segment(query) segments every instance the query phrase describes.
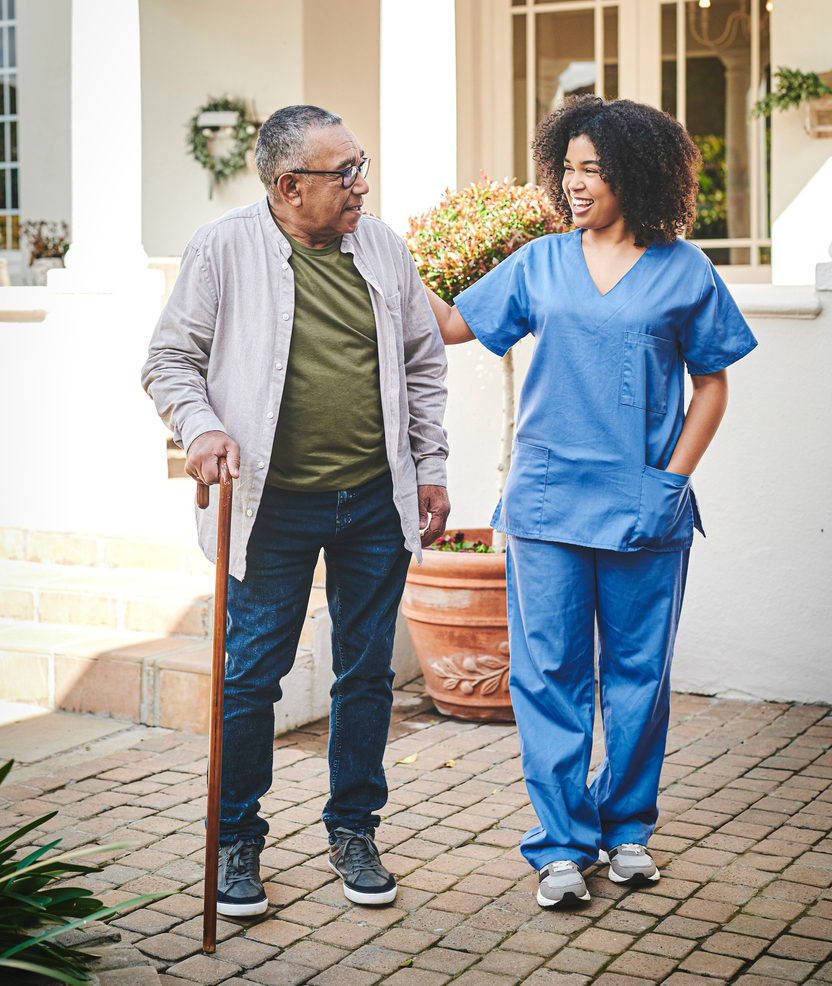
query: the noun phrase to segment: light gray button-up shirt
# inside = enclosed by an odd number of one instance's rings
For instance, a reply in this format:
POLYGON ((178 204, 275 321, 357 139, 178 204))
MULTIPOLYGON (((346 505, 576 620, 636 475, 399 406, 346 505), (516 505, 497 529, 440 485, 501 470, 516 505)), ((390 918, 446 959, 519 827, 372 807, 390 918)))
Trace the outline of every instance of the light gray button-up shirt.
MULTIPOLYGON (((234 487, 229 572, 240 581, 245 575, 247 546, 265 485, 288 363, 294 311, 294 278, 289 262, 292 248, 272 219, 266 200, 231 212, 199 229, 184 252, 180 274, 156 326, 141 381, 177 442, 185 448, 205 431, 220 430, 231 436, 241 447, 240 476, 234 487)), ((355 233, 343 235, 341 250, 353 254, 355 266, 367 283, 377 327, 380 386, 386 448, 405 545, 421 560, 416 485, 446 485, 447 439, 442 425, 446 396, 444 347, 413 261, 402 239, 377 218, 363 216, 355 233)), ((213 487, 208 510, 196 510, 200 545, 210 561, 216 560, 217 487, 213 487)))

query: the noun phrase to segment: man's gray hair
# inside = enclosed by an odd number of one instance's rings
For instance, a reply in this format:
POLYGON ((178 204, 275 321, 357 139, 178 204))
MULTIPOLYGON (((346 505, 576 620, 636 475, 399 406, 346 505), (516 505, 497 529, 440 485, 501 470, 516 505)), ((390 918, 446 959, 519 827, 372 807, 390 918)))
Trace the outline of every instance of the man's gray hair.
POLYGON ((274 112, 261 126, 255 149, 255 162, 260 179, 268 191, 273 187, 274 178, 288 171, 307 167, 308 163, 305 159, 305 145, 308 132, 313 129, 338 125, 343 121, 341 117, 319 107, 310 105, 292 105, 274 112))

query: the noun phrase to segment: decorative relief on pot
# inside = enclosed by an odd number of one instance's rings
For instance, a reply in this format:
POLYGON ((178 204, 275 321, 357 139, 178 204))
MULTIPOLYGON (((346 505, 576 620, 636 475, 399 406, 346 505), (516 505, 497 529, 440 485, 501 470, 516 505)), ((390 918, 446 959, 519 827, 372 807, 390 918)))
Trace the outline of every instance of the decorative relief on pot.
POLYGON ((508 687, 509 659, 509 646, 507 640, 499 645, 500 656, 489 654, 457 654, 435 660, 429 662, 431 668, 438 678, 442 679, 442 688, 447 691, 457 690, 466 695, 473 695, 480 686, 482 696, 491 695, 501 689, 506 691, 508 687))

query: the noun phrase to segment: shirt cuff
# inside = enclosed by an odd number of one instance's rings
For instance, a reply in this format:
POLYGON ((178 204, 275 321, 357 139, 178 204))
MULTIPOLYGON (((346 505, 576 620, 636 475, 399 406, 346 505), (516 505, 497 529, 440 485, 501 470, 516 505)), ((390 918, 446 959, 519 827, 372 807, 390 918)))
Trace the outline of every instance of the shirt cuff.
POLYGON ((430 456, 422 459, 416 463, 417 486, 427 485, 447 487, 447 477, 445 459, 441 456, 430 456))
POLYGON ((224 426, 211 409, 206 407, 190 416, 181 428, 183 447, 186 452, 193 441, 202 434, 215 430, 225 432, 224 426))

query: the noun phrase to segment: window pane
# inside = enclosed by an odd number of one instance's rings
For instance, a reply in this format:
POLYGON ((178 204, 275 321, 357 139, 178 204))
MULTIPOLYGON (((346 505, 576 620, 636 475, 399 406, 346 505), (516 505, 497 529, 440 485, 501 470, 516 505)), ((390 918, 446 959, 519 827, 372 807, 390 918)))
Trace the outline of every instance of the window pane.
POLYGON ((7 0, 8 17, 11 21, 15 19, 15 0, 7 0))
MULTIPOLYGON (((763 117, 752 122, 753 136, 758 156, 759 172, 758 206, 759 212, 759 234, 761 238, 770 238, 771 164, 771 117, 763 117)), ((753 101, 763 98, 771 91, 770 39, 770 17, 765 0, 758 0, 760 16, 759 49, 760 78, 758 90, 753 95, 753 101)), ((770 263, 770 248, 762 248, 768 251, 767 259, 763 259, 764 255, 761 250, 761 263, 770 263)))
POLYGON ((4 28, 0 28, 0 68, 6 67, 6 32, 4 28))
POLYGON ((6 136, 6 123, 0 123, 0 161, 5 162, 6 160, 6 149, 7 145, 6 136))
POLYGON ((675 116, 679 115, 677 77, 677 9, 675 4, 664 4, 661 9, 661 82, 662 86, 661 101, 661 108, 666 112, 675 116))
POLYGON ((9 123, 10 129, 10 154, 8 160, 13 162, 17 162, 18 158, 17 127, 17 122, 13 121, 9 123))
MULTIPOLYGON (((694 236, 739 238, 750 236, 750 153, 747 111, 750 82, 750 22, 745 0, 712 0, 710 8, 701 8, 696 0, 687 3, 686 34, 686 124, 703 154, 705 165, 699 200, 699 216, 694 236)), ((746 248, 730 248, 730 263, 750 264, 750 251, 746 248)))
POLYGON ((11 184, 11 209, 19 209, 18 178, 18 171, 16 167, 10 170, 11 184))
POLYGON ((526 46, 526 14, 512 17, 513 25, 513 145, 515 178, 519 183, 524 184, 529 181, 527 159, 527 152, 530 135, 526 117, 526 77, 527 69, 526 46))
POLYGON ((11 69, 16 67, 16 29, 13 25, 8 28, 8 65, 11 69))
POLYGON ((8 106, 8 112, 13 115, 17 114, 16 95, 16 75, 10 75, 7 82, 9 99, 8 106))
POLYGON ((6 183, 6 170, 0 167, 0 210, 7 209, 6 183))
POLYGON ((603 90, 603 95, 608 100, 618 99, 619 86, 618 43, 618 7, 604 8, 603 15, 604 69, 603 90))
POLYGON ((537 72, 536 117, 535 124, 544 116, 563 103, 566 97, 573 94, 594 92, 596 80, 596 70, 594 46, 594 15, 592 10, 544 13, 537 16, 537 45, 536 58, 537 72))

